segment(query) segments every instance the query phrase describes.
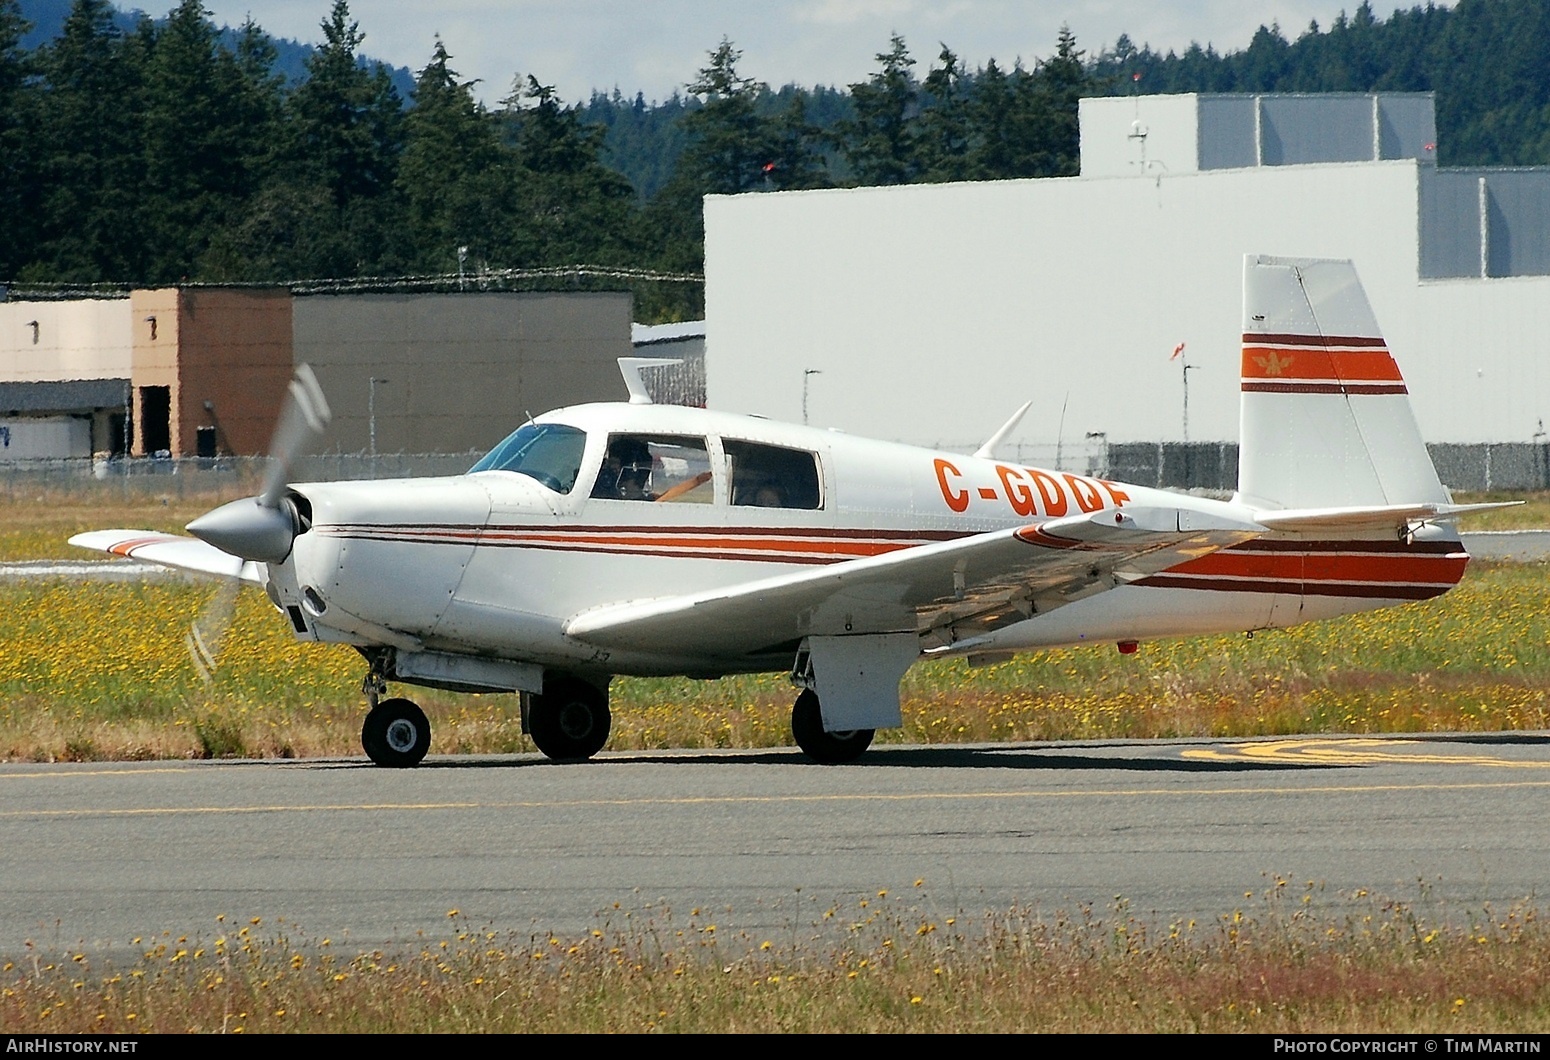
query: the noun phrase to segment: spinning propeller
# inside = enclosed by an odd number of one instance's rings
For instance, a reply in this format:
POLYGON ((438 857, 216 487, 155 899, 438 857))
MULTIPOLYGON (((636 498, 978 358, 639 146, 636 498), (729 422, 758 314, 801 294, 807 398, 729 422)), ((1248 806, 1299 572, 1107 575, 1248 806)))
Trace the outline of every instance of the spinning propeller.
POLYGON ((296 535, 302 530, 301 516, 293 500, 285 495, 293 462, 326 427, 332 415, 312 369, 303 363, 296 370, 270 447, 271 465, 261 494, 225 504, 195 519, 185 527, 190 533, 222 551, 245 560, 268 563, 282 562, 289 554, 296 535))
MULTIPOLYGON (((261 494, 222 505, 186 525, 190 533, 232 556, 256 562, 277 563, 288 557, 296 534, 302 529, 301 518, 294 501, 286 495, 287 482, 295 460, 327 425, 332 415, 311 367, 303 364, 296 369, 270 445, 271 464, 261 494)), ((235 577, 224 579, 214 596, 191 625, 185 641, 201 679, 208 685, 214 677, 222 642, 232 623, 240 582, 235 577)))

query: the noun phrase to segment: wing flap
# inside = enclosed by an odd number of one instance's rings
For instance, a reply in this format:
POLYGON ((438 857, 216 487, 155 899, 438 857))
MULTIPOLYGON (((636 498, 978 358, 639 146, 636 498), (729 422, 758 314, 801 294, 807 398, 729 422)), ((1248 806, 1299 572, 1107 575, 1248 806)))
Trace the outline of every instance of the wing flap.
POLYGON ((171 568, 200 574, 237 579, 259 585, 264 583, 264 574, 260 565, 234 557, 198 539, 144 530, 124 529, 112 529, 80 533, 69 538, 69 543, 78 547, 154 563, 171 568))
POLYGON ((1174 508, 1126 508, 1004 529, 765 579, 698 594, 622 602, 574 615, 565 625, 566 634, 602 647, 658 650, 677 641, 692 642, 697 651, 737 658, 808 636, 913 632, 948 639, 985 632, 1264 534, 1263 526, 1174 508))

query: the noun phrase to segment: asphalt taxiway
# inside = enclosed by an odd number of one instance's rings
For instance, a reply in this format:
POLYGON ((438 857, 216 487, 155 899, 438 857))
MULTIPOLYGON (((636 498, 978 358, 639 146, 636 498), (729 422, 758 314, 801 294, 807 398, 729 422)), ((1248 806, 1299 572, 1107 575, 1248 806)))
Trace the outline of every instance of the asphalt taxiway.
POLYGON ((945 747, 878 746, 852 766, 818 767, 793 750, 603 754, 588 764, 553 764, 537 756, 437 757, 407 771, 376 769, 363 760, 0 765, 0 957, 37 944, 115 949, 149 934, 211 934, 236 921, 283 922, 292 936, 372 946, 445 935, 453 908, 464 922, 507 932, 575 933, 628 917, 678 925, 696 908, 728 930, 802 932, 831 907, 850 907, 884 889, 941 917, 1031 906, 1046 914, 1115 905, 1158 920, 1223 916, 1283 876, 1334 909, 1359 890, 1420 903, 1432 914, 1454 915, 1537 897, 1550 886, 1550 734, 1493 734, 1074 743, 945 747))

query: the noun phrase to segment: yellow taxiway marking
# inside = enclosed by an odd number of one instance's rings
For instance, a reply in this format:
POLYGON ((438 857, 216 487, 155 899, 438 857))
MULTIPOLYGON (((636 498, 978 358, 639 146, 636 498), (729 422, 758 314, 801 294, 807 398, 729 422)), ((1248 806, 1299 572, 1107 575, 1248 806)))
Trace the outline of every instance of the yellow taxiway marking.
POLYGON ((0 780, 16 779, 66 778, 105 776, 131 776, 176 773, 190 773, 190 767, 186 766, 165 767, 135 768, 131 767, 84 770, 67 769, 29 772, 0 772, 0 780))
POLYGON ((1546 768, 1550 762, 1541 760, 1525 761, 1475 753, 1441 754, 1421 752, 1419 741, 1397 739, 1359 738, 1334 740, 1322 739, 1300 739, 1246 743, 1216 748, 1197 748, 1184 750, 1181 757, 1198 760, 1249 760, 1349 766, 1384 763, 1473 765, 1512 768, 1546 768))
POLYGON ((675 805, 759 805, 811 803, 955 801, 1025 799, 1155 798, 1162 796, 1236 796, 1383 793, 1414 791, 1452 791, 1550 788, 1550 781, 1523 781, 1354 785, 1350 784, 1266 788, 1220 787, 1101 789, 1078 791, 1036 790, 994 791, 755 796, 729 796, 497 801, 354 804, 318 804, 174 807, 115 807, 60 809, 21 809, 0 811, 0 819, 88 817, 119 817, 332 812, 437 811, 477 809, 528 810, 594 808, 634 808, 675 805))

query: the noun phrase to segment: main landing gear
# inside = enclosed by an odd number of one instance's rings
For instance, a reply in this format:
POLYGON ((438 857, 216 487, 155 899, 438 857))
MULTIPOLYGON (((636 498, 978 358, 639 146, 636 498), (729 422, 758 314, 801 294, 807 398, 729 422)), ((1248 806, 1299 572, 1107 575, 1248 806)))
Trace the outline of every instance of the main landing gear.
POLYGON ((426 715, 414 702, 403 698, 379 698, 386 689, 386 681, 374 669, 365 679, 363 686, 370 708, 363 726, 361 740, 363 749, 375 765, 393 768, 406 768, 415 766, 426 756, 431 743, 431 728, 426 715))
POLYGON ((606 691, 577 678, 556 677, 545 681, 543 693, 528 695, 526 702, 526 726, 528 733, 539 750, 550 759, 567 761, 588 760, 602 749, 610 735, 611 719, 606 691))
POLYGON ((874 737, 875 729, 864 729, 830 732, 824 730, 819 697, 812 689, 806 689, 799 695, 793 707, 791 724, 793 736, 801 749, 812 758, 822 764, 841 764, 855 760, 869 747, 874 737))

